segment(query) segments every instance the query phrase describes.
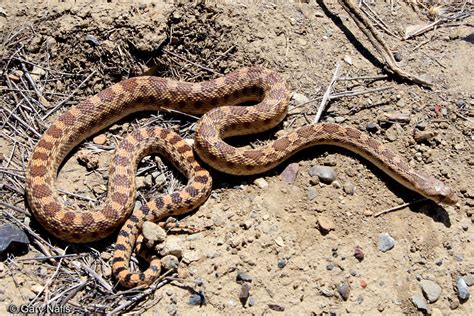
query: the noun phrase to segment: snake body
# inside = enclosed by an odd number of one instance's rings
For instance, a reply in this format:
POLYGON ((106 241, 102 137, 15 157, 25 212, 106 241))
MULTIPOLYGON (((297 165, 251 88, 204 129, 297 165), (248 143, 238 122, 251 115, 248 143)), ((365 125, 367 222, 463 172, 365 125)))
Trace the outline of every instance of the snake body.
POLYGON ((326 144, 344 147, 366 158, 401 184, 436 202, 455 203, 457 197, 452 190, 436 178, 415 170, 402 158, 381 143, 356 129, 335 124, 315 124, 302 127, 261 147, 254 149, 235 148, 223 141, 226 137, 251 134, 267 130, 279 124, 286 116, 290 93, 287 84, 281 75, 273 71, 259 67, 243 68, 219 78, 199 83, 190 83, 155 77, 135 77, 118 83, 81 102, 64 113, 56 119, 38 142, 27 167, 26 187, 27 197, 33 213, 39 222, 52 234, 61 239, 76 243, 84 243, 104 238, 122 225, 116 244, 113 263, 113 273, 121 284, 126 287, 152 283, 159 273, 159 260, 154 258, 146 272, 135 273, 129 272, 128 263, 144 220, 158 221, 167 216, 182 214, 195 208, 206 200, 212 187, 212 181, 208 172, 199 165, 191 148, 175 133, 161 128, 146 128, 137 130, 125 138, 118 146, 110 167, 107 198, 101 207, 93 210, 84 210, 75 205, 66 205, 60 199, 55 186, 55 181, 60 164, 71 150, 83 140, 133 112, 159 109, 164 107, 195 115, 203 115, 199 122, 195 138, 195 150, 203 161, 214 168, 230 174, 245 175, 261 173, 271 169, 302 149, 319 144, 326 144), (135 195, 135 173, 139 160, 150 153, 161 153, 189 178, 187 186, 181 191, 155 198, 132 213, 135 195), (247 101, 259 102, 254 106, 238 106, 247 101))

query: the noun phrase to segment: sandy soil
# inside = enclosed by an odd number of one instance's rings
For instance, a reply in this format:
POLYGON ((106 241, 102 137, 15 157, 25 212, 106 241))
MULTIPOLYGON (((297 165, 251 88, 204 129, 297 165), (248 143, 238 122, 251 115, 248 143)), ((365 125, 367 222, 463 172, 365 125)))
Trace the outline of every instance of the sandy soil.
MULTIPOLYGON (((378 212, 422 198, 399 185, 370 163, 348 151, 331 147, 314 147, 299 154, 271 172, 257 177, 235 178, 214 172, 215 191, 204 205, 183 220, 204 229, 196 235, 180 234, 183 254, 176 279, 125 310, 165 315, 212 314, 287 314, 291 315, 350 314, 420 314, 411 297, 422 294, 421 281, 432 280, 443 289, 436 302, 428 305, 428 312, 437 315, 466 315, 474 309, 473 299, 459 300, 456 283, 459 276, 471 281, 474 276, 473 219, 474 195, 473 152, 474 58, 472 17, 440 27, 402 42, 406 29, 431 23, 427 9, 410 1, 395 1, 392 9, 388 1, 369 4, 396 37, 378 29, 398 58, 400 67, 434 82, 433 90, 391 78, 380 80, 338 80, 333 93, 388 88, 359 96, 333 99, 320 120, 353 126, 371 135, 402 155, 413 166, 439 178, 454 188, 461 200, 454 206, 442 206, 426 201, 375 217, 378 212), (315 165, 331 166, 338 176, 329 186, 308 172, 315 165), (295 183, 287 184, 280 175, 290 162, 299 168, 295 183), (379 234, 388 233, 395 241, 394 248, 386 252, 379 251, 379 234), (189 304, 195 291, 202 291, 207 301, 202 306, 189 304), (250 297, 243 303, 239 298, 244 283, 250 283, 250 297), (251 282, 236 280, 241 271, 251 277, 251 282), (353 256, 357 246, 363 250, 363 261, 353 256), (416 135, 425 132, 433 137, 419 142, 416 135)), ((247 66, 260 65, 282 72, 294 92, 287 120, 272 132, 293 130, 311 121, 338 63, 342 66, 342 77, 376 76, 382 74, 378 55, 345 11, 334 1, 281 5, 240 2, 197 4, 168 4, 141 2, 122 4, 65 1, 33 5, 30 1, 2 3, 0 13, 2 36, 2 106, 36 120, 33 126, 40 135, 59 114, 79 101, 123 79, 146 74, 198 82, 247 66), (62 106, 43 121, 38 119, 61 102, 62 106), (38 93, 25 74, 32 74, 38 93)), ((33 242, 27 255, 9 255, 0 265, 0 305, 58 303, 75 285, 81 285, 65 304, 77 311, 108 312, 129 301, 135 293, 109 293, 94 276, 77 267, 77 263, 89 266, 111 286, 116 285, 109 269, 115 236, 89 246, 73 246, 53 238, 28 215, 1 206, 0 223, 12 222, 6 215, 7 210, 57 248, 80 256, 62 259, 60 267, 47 260, 20 260, 45 255, 33 242)), ((90 138, 76 149, 59 172, 58 188, 91 199, 87 200, 64 194, 64 200, 85 205, 99 205, 105 197, 108 162, 119 139, 138 125, 154 124, 170 128, 190 139, 197 119, 174 113, 160 112, 134 115, 104 131, 105 143, 90 138), (90 171, 76 159, 81 149, 98 162, 90 171)), ((38 138, 4 110, 0 140, 2 159, 2 202, 27 210, 23 193, 23 166, 38 138)), ((166 163, 152 157, 141 162, 139 200, 178 188, 185 180, 166 163)), ((234 143, 259 145, 273 135, 263 135, 234 139, 234 143)))

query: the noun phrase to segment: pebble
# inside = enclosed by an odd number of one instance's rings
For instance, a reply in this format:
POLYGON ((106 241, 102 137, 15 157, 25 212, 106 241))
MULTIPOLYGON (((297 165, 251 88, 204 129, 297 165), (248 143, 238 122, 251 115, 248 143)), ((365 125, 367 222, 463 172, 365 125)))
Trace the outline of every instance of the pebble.
POLYGON ((437 301, 439 298, 441 294, 442 290, 440 286, 436 283, 430 280, 421 280, 420 283, 421 288, 424 295, 428 301, 429 303, 433 303, 437 301))
POLYGON ((248 273, 242 272, 238 272, 237 274, 236 281, 239 282, 252 282, 252 278, 248 273))
POLYGON ((203 305, 205 301, 205 299, 203 295, 196 294, 192 294, 189 298, 188 303, 190 305, 203 305))
POLYGON ((243 304, 245 304, 250 295, 250 291, 251 287, 250 283, 245 282, 245 283, 242 284, 239 295, 239 298, 243 304))
POLYGON ((387 120, 391 122, 408 123, 410 122, 411 118, 410 114, 406 113, 391 113, 385 115, 387 120))
POLYGON ((270 303, 272 304, 268 304, 268 307, 272 310, 276 311, 280 311, 281 312, 285 310, 285 307, 283 305, 274 303, 270 303))
POLYGON ((288 165, 281 174, 282 179, 285 183, 289 184, 293 184, 295 181, 298 174, 298 171, 299 167, 298 163, 292 163, 288 165))
POLYGON ((293 92, 292 99, 295 101, 296 105, 300 105, 309 102, 310 100, 309 98, 302 94, 298 93, 295 92, 294 94, 293 92))
POLYGON ((366 130, 371 133, 374 133, 378 131, 379 127, 377 123, 373 122, 368 122, 366 126, 366 130))
POLYGON ((387 233, 381 233, 378 237, 378 249, 383 252, 386 252, 392 249, 395 245, 395 240, 387 233))
POLYGON ((254 181, 254 182, 256 185, 262 189, 266 189, 268 187, 268 183, 265 179, 261 178, 259 178, 254 181))
POLYGON ((367 282, 363 279, 361 279, 359 283, 361 287, 362 288, 366 288, 367 286, 367 282))
POLYGON ((362 248, 360 246, 356 246, 354 250, 354 256, 358 261, 362 261, 363 260, 365 255, 362 248))
POLYGON ((427 312, 428 310, 427 302, 426 301, 422 294, 418 293, 416 294, 414 294, 411 298, 412 303, 420 310, 423 312, 427 312))
POLYGON ((38 285, 40 284, 36 284, 32 286, 30 287, 32 288, 30 288, 33 293, 37 294, 41 293, 44 289, 44 286, 38 285))
POLYGON ((250 297, 248 300, 248 306, 250 306, 250 307, 255 305, 256 303, 255 299, 254 297, 250 297))
POLYGON ((458 297, 462 300, 466 300, 469 298, 470 294, 469 289, 465 281, 462 277, 458 277, 457 282, 456 280, 456 285, 458 297))
POLYGON ((163 256, 169 255, 173 255, 179 258, 183 257, 182 256, 183 250, 183 241, 177 236, 169 236, 166 240, 165 244, 163 248, 159 253, 163 256))
POLYGON ((317 192, 315 187, 311 187, 309 188, 308 189, 307 194, 308 200, 312 201, 313 200, 317 197, 317 192))
POLYGON ((350 287, 347 283, 343 282, 345 283, 340 284, 337 288, 339 294, 340 294, 344 301, 345 301, 349 298, 350 292, 350 287))
POLYGON ((93 138, 93 143, 99 145, 104 145, 107 141, 107 136, 105 134, 101 134, 93 138))
POLYGON ((395 60, 395 61, 400 62, 402 60, 402 56, 400 52, 395 52, 394 51, 393 56, 395 60))
POLYGON ((346 182, 345 184, 344 182, 343 188, 344 192, 349 195, 354 195, 355 191, 355 186, 351 183, 350 182, 346 182))
POLYGON ((94 46, 99 46, 100 44, 99 40, 93 35, 89 34, 85 36, 85 41, 93 45, 94 46))
POLYGON ((165 240, 167 236, 166 231, 157 224, 153 222, 147 221, 145 221, 143 225, 142 232, 143 236, 149 241, 153 243, 156 242, 161 242, 165 240))
POLYGON ((25 232, 17 226, 9 223, 0 226, 0 255, 7 251, 12 251, 20 253, 28 250, 29 239, 25 232))
POLYGON ((145 176, 143 182, 144 186, 148 188, 152 186, 153 184, 153 178, 151 174, 145 176))
POLYGON ((312 166, 309 171, 310 176, 317 176, 321 182, 325 183, 326 184, 331 184, 336 178, 336 173, 334 169, 334 168, 326 166, 318 165, 314 166, 312 166))
POLYGON ((179 261, 177 257, 173 255, 166 255, 161 259, 161 263, 164 270, 172 270, 176 271, 178 269, 179 261))
POLYGON ((192 262, 197 261, 201 259, 201 255, 196 251, 188 251, 183 254, 183 261, 188 264, 192 262))
POLYGON ((283 240, 281 236, 279 236, 274 240, 277 245, 281 247, 283 247, 285 245, 283 240))
POLYGON ((279 267, 277 268, 283 269, 287 264, 287 260, 285 258, 281 258, 283 259, 278 260, 277 266, 279 267))
POLYGON ((322 234, 326 234, 335 229, 335 225, 332 219, 327 217, 323 215, 322 215, 318 217, 318 227, 320 231, 322 234))

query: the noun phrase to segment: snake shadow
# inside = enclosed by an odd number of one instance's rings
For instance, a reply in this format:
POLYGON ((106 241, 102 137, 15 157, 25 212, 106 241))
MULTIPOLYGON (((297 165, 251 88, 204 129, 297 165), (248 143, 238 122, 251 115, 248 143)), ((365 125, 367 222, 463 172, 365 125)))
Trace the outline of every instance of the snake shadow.
MULTIPOLYGON (((382 180, 387 188, 396 195, 403 199, 404 203, 408 203, 425 198, 418 193, 410 190, 400 184, 374 165, 368 160, 348 150, 341 147, 328 145, 316 145, 300 151, 273 169, 267 172, 250 176, 231 176, 213 169, 206 165, 213 177, 213 189, 235 188, 242 184, 251 184, 255 179, 268 176, 279 176, 290 163, 297 163, 303 161, 312 161, 313 159, 322 157, 326 153, 336 153, 357 158, 360 164, 365 165, 377 178, 382 180)), ((447 210, 441 205, 429 200, 412 204, 408 206, 411 211, 424 214, 430 217, 436 222, 442 223, 446 227, 451 227, 451 221, 447 210)), ((258 139, 269 139, 273 133, 281 128, 277 127, 269 131, 262 133, 249 136, 240 136, 226 139, 226 142, 235 147, 240 147, 258 139)), ((359 194, 363 196, 364 192, 361 187, 359 194)), ((300 168, 300 172, 304 172, 308 171, 300 168)), ((206 163, 200 162, 204 165, 206 163)))

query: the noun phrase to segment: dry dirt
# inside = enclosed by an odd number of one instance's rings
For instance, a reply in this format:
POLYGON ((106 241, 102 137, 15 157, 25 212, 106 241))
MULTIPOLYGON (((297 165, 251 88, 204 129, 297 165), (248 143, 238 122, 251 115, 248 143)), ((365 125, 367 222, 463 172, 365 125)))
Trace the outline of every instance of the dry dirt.
MULTIPOLYGON (((399 153, 413 166, 441 179, 456 190, 460 200, 455 206, 442 206, 426 201, 375 217, 377 212, 420 199, 419 195, 402 187, 368 162, 345 150, 329 147, 312 147, 275 170, 258 177, 237 178, 215 173, 214 190, 207 202, 183 220, 204 229, 196 235, 182 234, 184 258, 179 265, 178 278, 126 310, 157 315, 220 314, 286 314, 291 315, 348 314, 419 314, 410 297, 421 293, 420 279, 434 280, 442 289, 439 299, 428 307, 434 315, 466 315, 474 309, 473 298, 461 302, 455 286, 458 277, 474 277, 473 218, 474 197, 473 156, 474 55, 472 18, 449 23, 407 41, 400 40, 407 27, 431 23, 427 10, 411 1, 382 1, 369 4, 397 37, 380 32, 393 51, 400 54, 402 68, 434 82, 433 90, 390 78, 382 80, 349 80, 336 82, 336 92, 390 87, 383 91, 332 100, 320 121, 336 122, 366 130, 369 124, 371 135, 399 153), (307 173, 313 165, 333 166, 337 174, 336 182, 326 186, 307 173), (250 299, 243 305, 239 299, 242 284, 235 279, 240 271, 251 275, 250 299), (289 162, 299 165, 295 184, 285 184, 280 175, 289 162), (378 248, 379 234, 388 232, 395 240, 395 248, 383 253, 378 248), (201 307, 189 304, 191 293, 201 289, 207 301, 201 307), (423 130, 437 134, 423 143, 414 140, 414 134, 423 130), (409 122, 390 122, 386 117, 391 114, 409 116, 409 122), (354 257, 355 246, 361 247, 365 256, 361 262, 354 257), (338 288, 348 286, 348 297, 343 298, 338 288), (323 235, 319 221, 333 229, 323 235), (262 177, 269 187, 253 182, 262 177), (356 194, 345 193, 352 184, 356 194)), ((0 21, 2 36, 2 133, 0 139, 3 202, 25 210, 22 179, 24 165, 38 137, 5 110, 15 110, 19 116, 33 118, 32 126, 40 135, 62 111, 118 81, 145 74, 198 82, 247 66, 260 65, 282 72, 296 95, 291 101, 289 116, 279 128, 290 131, 311 121, 338 62, 345 77, 382 75, 378 55, 348 15, 335 1, 280 5, 234 1, 201 4, 155 3, 136 1, 131 5, 106 2, 50 1, 33 5, 33 1, 8 1, 1 4, 0 21), (61 102, 62 106, 44 120, 39 119, 61 102), (32 74, 38 93, 25 75, 32 74), (301 94, 314 102, 300 102, 301 94)), ((134 293, 112 295, 93 276, 73 267, 80 262, 90 267, 112 286, 116 284, 109 269, 115 236, 89 246, 73 246, 55 239, 39 227, 34 218, 2 206, 1 223, 12 221, 4 214, 8 211, 56 247, 81 256, 62 259, 60 266, 44 260, 20 260, 45 255, 33 242, 27 255, 9 255, 0 266, 0 305, 58 303, 56 296, 65 297, 78 283, 82 285, 66 304, 78 312, 109 312, 128 301, 134 293), (38 286, 46 286, 38 295, 38 286)), ((104 132, 106 143, 99 146, 89 139, 73 152, 59 173, 58 188, 88 198, 92 201, 63 196, 70 202, 95 205, 105 198, 107 165, 118 140, 138 125, 153 124, 169 127, 191 139, 197 119, 177 113, 158 112, 130 117, 104 132), (98 162, 91 171, 77 161, 78 151, 85 150, 98 162)), ((151 157, 141 163, 139 201, 177 187, 186 179, 151 157), (150 181, 158 185, 149 188, 150 181)), ((233 139, 236 144, 260 144, 272 135, 233 139)), ((473 11, 469 0, 465 9, 473 11)))

